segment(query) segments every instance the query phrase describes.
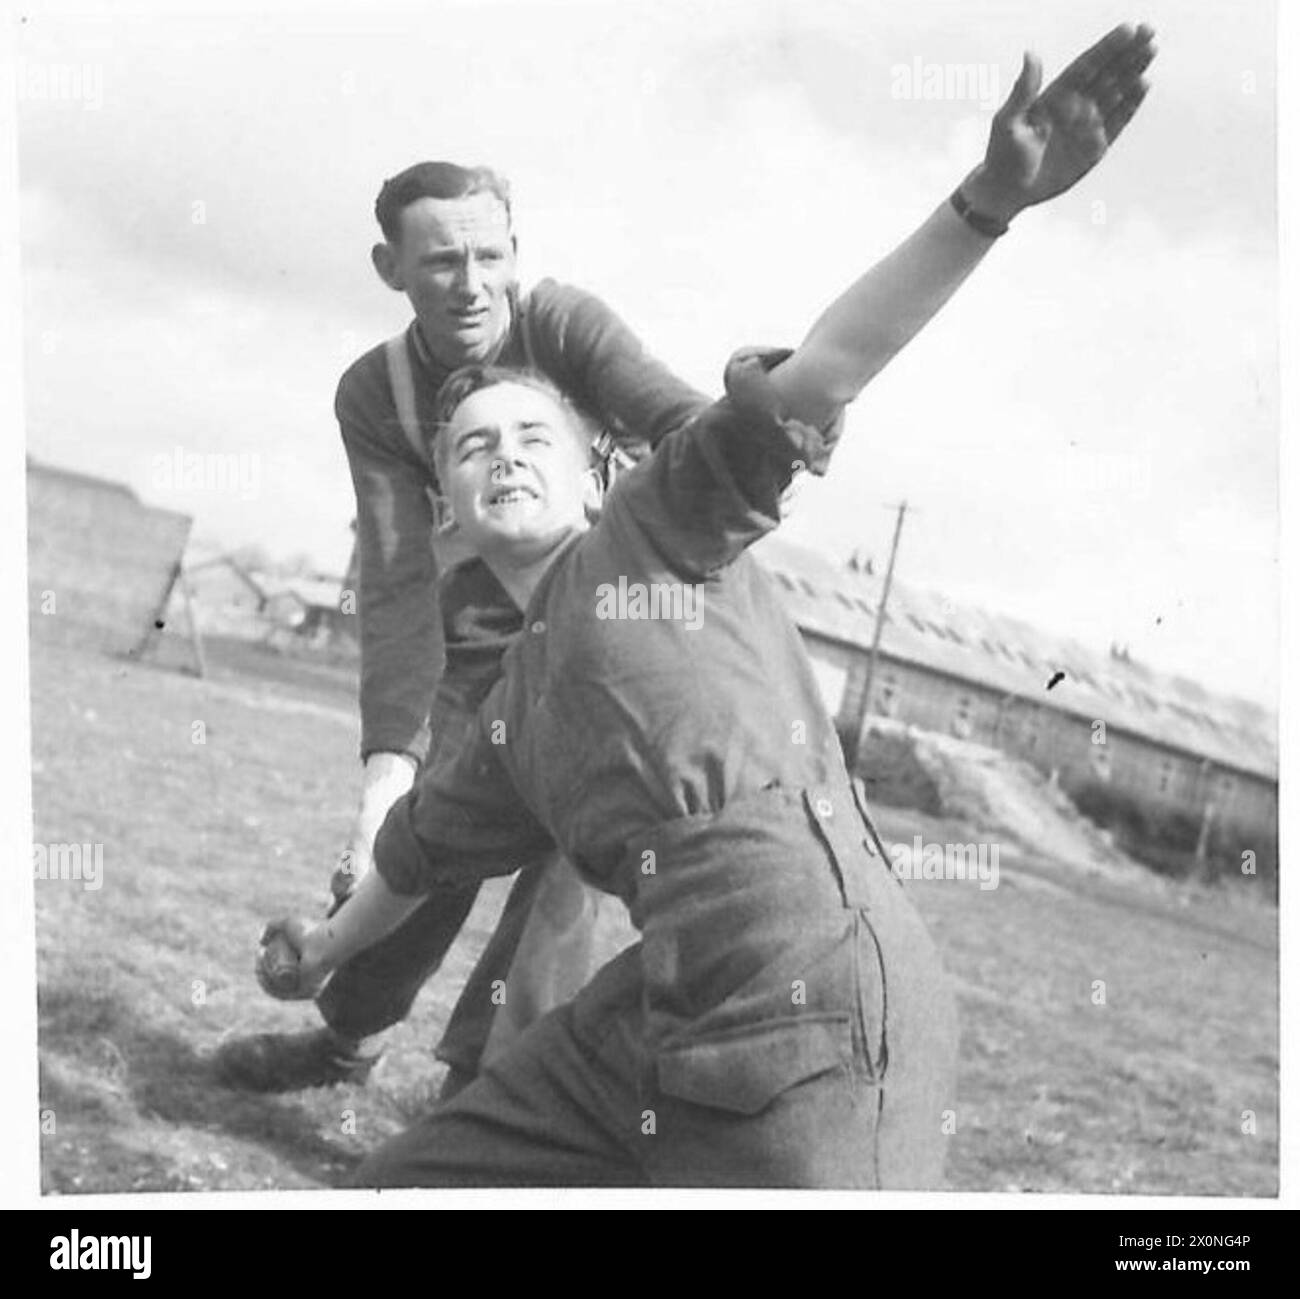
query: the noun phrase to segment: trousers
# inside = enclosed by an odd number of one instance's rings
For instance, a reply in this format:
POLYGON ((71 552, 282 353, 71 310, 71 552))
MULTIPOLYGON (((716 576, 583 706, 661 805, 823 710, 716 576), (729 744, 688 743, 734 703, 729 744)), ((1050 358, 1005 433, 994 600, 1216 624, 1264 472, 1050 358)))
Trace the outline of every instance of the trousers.
POLYGON ((850 794, 841 790, 760 796, 711 815, 670 823, 656 846, 658 878, 638 882, 632 907, 644 939, 612 959, 574 999, 542 1016, 490 1060, 473 1083, 365 1159, 353 1177, 360 1186, 713 1186, 925 1189, 940 1185, 951 1109, 957 1033, 953 998, 933 944, 900 884, 854 826, 850 794))
MULTIPOLYGON (((545 1012, 571 999, 591 976, 598 910, 617 904, 588 888, 564 859, 557 854, 520 870, 495 928, 455 1006, 436 1053, 460 1078, 475 1073, 483 1060, 505 1049, 516 1036, 545 1012)), ((394 932, 342 965, 316 999, 325 1023, 339 1035, 359 1041, 404 1020, 421 988, 437 972, 478 898, 478 881, 464 887, 435 890, 394 932)))

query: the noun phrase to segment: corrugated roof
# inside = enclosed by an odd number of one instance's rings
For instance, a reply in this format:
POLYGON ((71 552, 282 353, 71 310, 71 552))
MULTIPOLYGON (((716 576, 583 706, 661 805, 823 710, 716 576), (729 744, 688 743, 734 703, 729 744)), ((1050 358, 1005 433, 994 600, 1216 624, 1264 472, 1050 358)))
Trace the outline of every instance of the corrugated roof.
MULTIPOLYGON (((1217 695, 1185 677, 1162 673, 1138 661, 1104 654, 1011 617, 960 604, 940 594, 913 587, 895 578, 880 649, 883 654, 988 688, 1045 703, 1088 720, 1103 719, 1107 725, 1219 764, 1276 782, 1278 770, 1276 717, 1252 701, 1217 695), (1048 693, 1048 682, 1059 670, 1066 674, 1048 693)), ((755 546, 755 556, 780 579, 778 586, 796 623, 809 632, 865 649, 871 645, 883 576, 856 571, 774 535, 755 546)))

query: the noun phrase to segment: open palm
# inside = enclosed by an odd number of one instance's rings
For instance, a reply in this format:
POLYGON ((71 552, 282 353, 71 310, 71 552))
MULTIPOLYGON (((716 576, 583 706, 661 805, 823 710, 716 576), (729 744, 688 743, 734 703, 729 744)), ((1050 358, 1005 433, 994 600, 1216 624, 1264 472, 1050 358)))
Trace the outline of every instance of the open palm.
POLYGON ((1155 56, 1154 33, 1148 26, 1120 25, 1073 62, 1041 94, 1042 62, 1027 52, 1020 75, 1008 99, 995 116, 983 168, 985 182, 1005 196, 1008 207, 1021 208, 1040 203, 1067 190, 1097 164, 1134 115, 1148 90, 1142 75, 1155 56))

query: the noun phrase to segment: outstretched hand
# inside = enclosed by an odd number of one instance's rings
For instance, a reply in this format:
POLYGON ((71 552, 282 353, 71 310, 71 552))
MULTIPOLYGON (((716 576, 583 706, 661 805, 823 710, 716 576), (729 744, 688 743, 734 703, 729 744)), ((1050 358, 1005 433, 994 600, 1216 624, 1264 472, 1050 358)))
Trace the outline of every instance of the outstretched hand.
POLYGON ((1155 56, 1154 31, 1144 24, 1134 28, 1126 24, 1116 28, 1076 59, 1041 94, 1042 66, 1037 56, 1026 52, 1022 70, 1006 102, 995 115, 984 163, 963 187, 972 206, 987 214, 1007 218, 1024 208, 1046 201, 1070 188, 1099 162, 1139 108, 1148 88, 1142 75, 1155 56))

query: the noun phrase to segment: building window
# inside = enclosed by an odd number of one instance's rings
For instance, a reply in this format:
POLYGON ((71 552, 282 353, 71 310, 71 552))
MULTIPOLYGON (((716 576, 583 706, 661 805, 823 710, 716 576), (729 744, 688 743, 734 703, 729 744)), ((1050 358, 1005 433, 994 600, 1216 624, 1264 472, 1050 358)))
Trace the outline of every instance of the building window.
POLYGON ((1037 747, 1040 719, 1040 711, 1038 707, 1021 700, 1014 700, 1008 706, 1004 723, 1005 747, 1022 750, 1033 750, 1037 747))
POLYGON ((882 678, 877 694, 878 704, 877 712, 890 717, 894 716, 897 702, 897 682, 891 675, 882 678))
POLYGON ((953 733, 960 738, 968 738, 971 733, 971 723, 972 701, 969 696, 963 696, 958 699, 955 713, 951 727, 953 733))

